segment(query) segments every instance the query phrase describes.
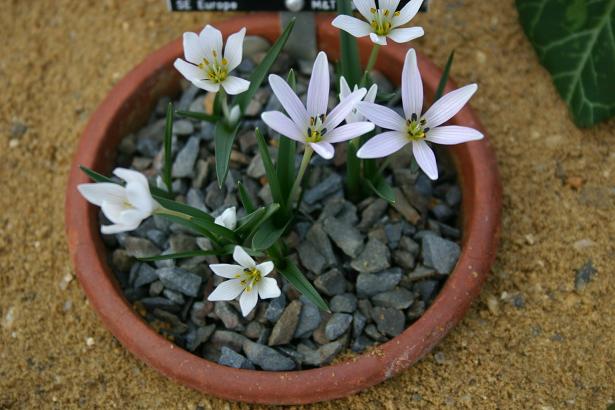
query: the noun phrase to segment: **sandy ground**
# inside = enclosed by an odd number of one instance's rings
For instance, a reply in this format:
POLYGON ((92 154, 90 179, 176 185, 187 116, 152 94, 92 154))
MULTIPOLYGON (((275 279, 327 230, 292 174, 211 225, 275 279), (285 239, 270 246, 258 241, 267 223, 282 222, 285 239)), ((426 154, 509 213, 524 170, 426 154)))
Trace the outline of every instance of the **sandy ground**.
MULTIPOLYGON (((577 130, 518 25, 513 1, 435 0, 432 12, 417 19, 429 35, 415 44, 442 65, 451 49, 458 49, 453 73, 459 83, 478 82, 481 88, 472 102, 490 133, 498 155, 504 186, 504 212, 502 246, 491 278, 467 317, 434 352, 443 352, 444 360, 434 360, 433 354, 397 378, 348 399, 312 406, 316 408, 520 408, 543 409, 578 408, 604 409, 615 397, 615 276, 615 218, 615 120, 584 131, 577 130), (575 270, 591 259, 599 272, 583 292, 574 291, 575 270), (522 297, 526 306, 518 309, 509 300, 514 296, 522 297)), ((149 53, 187 31, 217 17, 205 14, 169 14, 162 0, 134 1, 98 1, 4 0, 0 17, 0 226, 0 408, 122 408, 235 409, 249 406, 227 403, 174 384, 133 358, 101 325, 72 274, 65 243, 63 213, 64 191, 72 153, 88 118, 114 84, 149 53), (27 131, 21 137, 15 122, 27 124, 27 131)))

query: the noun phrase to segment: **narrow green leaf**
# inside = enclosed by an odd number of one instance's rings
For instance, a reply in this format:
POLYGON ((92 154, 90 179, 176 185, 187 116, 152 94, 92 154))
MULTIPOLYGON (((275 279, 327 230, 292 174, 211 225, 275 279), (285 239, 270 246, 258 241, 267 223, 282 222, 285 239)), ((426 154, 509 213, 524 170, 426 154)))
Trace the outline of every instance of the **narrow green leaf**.
POLYGON ((291 88, 295 91, 296 91, 296 75, 294 69, 291 68, 287 76, 287 82, 291 88))
POLYGON ((392 204, 396 202, 396 197, 392 187, 388 184, 384 178, 380 176, 380 177, 376 178, 376 181, 374 182, 370 180, 366 180, 367 184, 372 191, 383 199, 392 204))
POLYGON ((162 172, 162 178, 167 188, 167 191, 172 194, 172 158, 173 114, 173 103, 169 102, 167 109, 166 116, 166 122, 164 140, 164 162, 162 172))
POLYGON ((110 178, 103 175, 86 167, 82 165, 80 165, 80 169, 91 179, 95 182, 98 183, 113 183, 120 184, 115 181, 114 181, 110 178))
POLYGON ((211 251, 195 250, 197 251, 192 251, 177 253, 163 255, 151 256, 153 257, 136 258, 140 261, 149 262, 167 260, 184 259, 193 257, 204 256, 219 256, 228 254, 225 250, 219 251, 209 250, 211 251))
POLYGON ((271 219, 269 219, 261 225, 254 235, 252 241, 252 245, 253 249, 258 250, 265 250, 271 248, 276 242, 284 233, 288 227, 289 223, 285 224, 286 225, 280 227, 275 225, 271 219))
POLYGON ((280 183, 275 169, 272 162, 267 144, 258 127, 255 131, 257 139, 259 150, 264 166, 269 183, 272 195, 274 201, 281 204, 285 204, 285 199, 281 193, 280 183))
MULTIPOLYGON (((355 37, 343 30, 340 30, 340 57, 341 73, 346 79, 351 89, 361 81, 361 66, 357 41, 355 37)), ((339 15, 352 15, 352 2, 349 0, 338 0, 337 2, 339 15)))
POLYGON ((155 199, 165 208, 177 212, 191 216, 195 218, 209 221, 213 222, 214 218, 207 213, 201 210, 179 202, 172 200, 153 194, 154 199, 155 199))
POLYGON ((245 189, 242 182, 238 181, 237 183, 239 195, 243 206, 248 213, 254 212, 255 208, 256 209, 252 202, 248 193, 245 189))
POLYGON ((261 86, 269 71, 283 49, 293 29, 295 23, 295 19, 292 19, 285 28, 282 34, 270 49, 262 61, 254 70, 249 80, 250 81, 250 85, 247 91, 239 95, 234 103, 240 106, 243 115, 247 106, 254 96, 257 91, 261 86))
POLYGON ((434 102, 441 98, 443 94, 450 75, 450 71, 454 60, 455 50, 453 50, 449 55, 447 62, 444 69, 437 88, 434 98, 434 102))
POLYGON ((211 239, 214 243, 218 244, 220 240, 214 233, 205 227, 200 223, 196 222, 197 220, 193 219, 189 220, 175 215, 163 214, 159 215, 172 222, 176 223, 185 227, 191 230, 196 233, 211 239))
POLYGON ((300 292, 304 295, 317 307, 324 311, 330 311, 329 307, 325 300, 320 295, 310 282, 296 265, 291 260, 287 260, 285 265, 277 270, 300 292))
POLYGON ((255 211, 251 214, 247 215, 238 222, 238 228, 234 231, 240 235, 244 235, 248 237, 252 236, 258 229, 261 225, 271 218, 280 208, 280 204, 275 203, 267 206, 268 207, 261 208, 255 211))
POLYGON ((215 158, 216 170, 218 185, 220 188, 224 185, 229 169, 229 165, 232 148, 239 129, 239 124, 232 129, 229 129, 222 120, 216 124, 214 132, 215 152, 215 158))
POLYGON ((361 160, 356 156, 357 150, 356 146, 352 141, 347 144, 347 152, 346 175, 346 185, 348 192, 349 197, 353 199, 359 199, 361 190, 360 184, 361 160))
POLYGON ((204 113, 188 111, 175 111, 176 115, 182 117, 194 119, 203 121, 215 124, 216 123, 220 120, 220 116, 206 114, 204 113))
POLYGON ((278 157, 276 165, 277 173, 279 180, 281 193, 283 198, 288 198, 294 182, 296 174, 295 166, 296 152, 296 143, 295 141, 285 137, 281 137, 279 141, 278 153, 278 157))

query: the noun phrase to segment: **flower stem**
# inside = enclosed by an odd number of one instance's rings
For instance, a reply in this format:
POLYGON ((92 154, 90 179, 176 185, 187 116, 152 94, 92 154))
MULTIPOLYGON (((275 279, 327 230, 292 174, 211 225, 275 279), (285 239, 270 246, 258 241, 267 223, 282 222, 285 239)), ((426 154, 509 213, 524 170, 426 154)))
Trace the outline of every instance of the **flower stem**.
POLYGON ((297 198, 299 189, 306 170, 308 166, 313 153, 313 150, 309 144, 306 144, 302 160, 299 171, 291 190, 289 200, 289 204, 298 199, 297 198))
POLYGON ((190 221, 194 218, 192 216, 179 212, 168 209, 163 207, 159 207, 158 209, 154 211, 154 214, 175 216, 183 219, 189 221, 190 221))
POLYGON ((219 96, 223 113, 224 116, 227 121, 230 121, 230 112, 228 104, 228 97, 225 91, 222 87, 220 87, 219 94, 219 96))
POLYGON ((365 70, 360 84, 360 87, 364 87, 366 85, 368 78, 369 74, 373 69, 377 61, 380 48, 380 44, 374 44, 371 53, 365 70))

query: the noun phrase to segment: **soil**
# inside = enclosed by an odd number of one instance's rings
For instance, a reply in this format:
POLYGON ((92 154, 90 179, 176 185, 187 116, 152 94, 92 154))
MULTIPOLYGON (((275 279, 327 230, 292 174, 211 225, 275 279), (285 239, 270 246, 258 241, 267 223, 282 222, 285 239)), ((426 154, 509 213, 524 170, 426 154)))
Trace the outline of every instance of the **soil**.
MULTIPOLYGON (((347 399, 311 406, 315 408, 508 408, 603 408, 615 399, 615 351, 612 346, 615 323, 615 247, 613 243, 615 198, 615 120, 588 130, 577 130, 519 25, 513 1, 443 0, 432 2, 432 11, 415 19, 428 35, 413 44, 442 65, 453 48, 457 51, 453 74, 460 84, 476 81, 481 87, 472 102, 490 134, 498 155, 504 187, 504 213, 501 251, 488 284, 464 321, 422 362, 390 381, 347 399), (597 272, 583 290, 575 290, 575 272, 591 259, 597 272)), ((178 36, 220 16, 209 14, 168 14, 163 1, 122 2, 110 0, 91 2, 40 0, 36 2, 5 2, 0 17, 0 85, 4 95, 0 101, 0 289, 0 408, 248 408, 212 398, 171 382, 135 359, 102 327, 73 277, 65 243, 63 214, 64 190, 72 153, 89 116, 115 83, 150 52, 178 36)))

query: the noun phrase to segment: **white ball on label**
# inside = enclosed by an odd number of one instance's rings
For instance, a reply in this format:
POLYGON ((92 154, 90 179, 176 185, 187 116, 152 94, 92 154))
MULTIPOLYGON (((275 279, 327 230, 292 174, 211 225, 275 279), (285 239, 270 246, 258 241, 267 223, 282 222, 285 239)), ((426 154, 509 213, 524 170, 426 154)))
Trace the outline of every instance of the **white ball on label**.
POLYGON ((286 0, 285 3, 288 10, 294 12, 298 12, 302 10, 304 6, 304 0, 286 0))

